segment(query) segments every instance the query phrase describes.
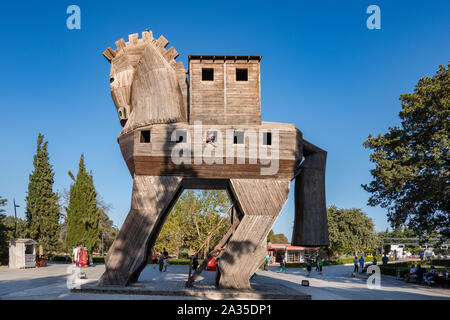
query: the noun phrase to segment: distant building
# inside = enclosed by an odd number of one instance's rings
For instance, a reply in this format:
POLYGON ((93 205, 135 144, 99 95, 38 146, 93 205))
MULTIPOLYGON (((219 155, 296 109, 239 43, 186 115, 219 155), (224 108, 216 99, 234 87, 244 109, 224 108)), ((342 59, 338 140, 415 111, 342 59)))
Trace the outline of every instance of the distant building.
POLYGON ((276 258, 277 253, 280 253, 282 255, 286 255, 287 259, 287 263, 297 263, 304 262, 307 256, 313 253, 317 249, 313 247, 293 246, 289 244, 271 244, 268 248, 270 258, 276 258))

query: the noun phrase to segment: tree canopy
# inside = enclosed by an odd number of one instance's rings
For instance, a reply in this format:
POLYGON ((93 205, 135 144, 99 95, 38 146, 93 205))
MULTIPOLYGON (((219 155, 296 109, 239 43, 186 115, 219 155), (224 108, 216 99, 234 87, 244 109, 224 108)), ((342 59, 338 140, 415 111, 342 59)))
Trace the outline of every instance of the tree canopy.
POLYGON ((67 225, 66 246, 68 251, 71 252, 73 246, 84 245, 89 252, 91 252, 99 237, 99 228, 100 212, 97 205, 97 193, 94 186, 92 174, 86 171, 83 154, 80 158, 78 172, 76 178, 69 170, 69 175, 74 181, 70 188, 69 203, 66 208, 67 216, 67 225))
POLYGON ((360 209, 340 209, 335 206, 330 206, 327 210, 328 225, 329 233, 329 239, 330 243, 326 250, 330 255, 339 255, 351 253, 354 254, 375 249, 379 246, 379 239, 375 233, 373 221, 360 209))
POLYGON ((119 229, 114 225, 113 221, 109 218, 108 213, 110 206, 99 199, 98 202, 98 206, 100 214, 99 225, 99 234, 98 239, 94 248, 97 252, 102 252, 102 244, 103 246, 103 253, 106 253, 114 242, 115 238, 119 231, 119 229), (102 237, 103 239, 103 245, 102 242, 102 237))
POLYGON ((37 147, 33 162, 33 170, 29 177, 28 191, 26 198, 26 215, 28 226, 29 236, 38 242, 43 248, 44 252, 53 251, 58 246, 60 226, 59 227, 60 211, 58 201, 59 199, 57 194, 53 192, 54 174, 52 166, 49 161, 49 154, 47 150, 48 145, 48 141, 44 141, 44 136, 39 133, 37 141, 37 147))
POLYGON ((289 240, 288 239, 285 235, 281 233, 279 234, 275 234, 273 230, 270 230, 270 231, 267 237, 267 241, 268 243, 277 244, 289 244, 289 240))
POLYGON ((207 245, 206 243, 209 236, 209 247, 213 248, 225 234, 230 226, 230 201, 226 192, 222 190, 189 190, 184 192, 177 202, 165 223, 154 246, 155 250, 160 251, 165 248, 172 254, 178 255, 181 248, 187 248, 190 254, 205 251, 207 245))
POLYGON ((14 230, 15 226, 17 226, 16 233, 16 237, 19 238, 25 238, 29 235, 28 226, 26 219, 17 218, 16 220, 14 216, 6 216, 4 219, 4 225, 6 226, 7 230, 8 239, 10 239, 14 238, 14 230))
POLYGON ((388 219, 394 229, 401 225, 406 225, 419 234, 429 234, 435 231, 446 237, 450 237, 450 157, 449 153, 450 117, 450 79, 449 64, 446 69, 443 65, 432 78, 426 77, 420 79, 413 93, 402 94, 400 98, 402 109, 399 114, 401 121, 401 126, 390 127, 387 133, 374 137, 370 135, 363 145, 372 150, 370 157, 371 162, 375 163, 375 168, 371 172, 374 180, 361 186, 371 194, 368 203, 371 207, 379 205, 388 210, 388 219))

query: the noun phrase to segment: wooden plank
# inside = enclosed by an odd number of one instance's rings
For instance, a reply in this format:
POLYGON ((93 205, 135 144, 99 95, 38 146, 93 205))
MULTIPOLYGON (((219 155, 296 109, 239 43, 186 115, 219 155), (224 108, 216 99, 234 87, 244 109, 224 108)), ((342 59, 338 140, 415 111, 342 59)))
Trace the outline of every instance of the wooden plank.
POLYGON ((203 164, 191 164, 177 165, 172 162, 170 158, 164 157, 156 157, 134 156, 134 173, 138 175, 169 175, 206 179, 248 178, 259 179, 264 179, 283 178, 292 179, 298 166, 298 160, 279 160, 279 168, 277 172, 272 175, 261 175, 261 168, 267 168, 271 165, 263 165, 259 163, 255 164, 237 164, 235 159, 235 164, 226 164, 226 159, 223 157, 223 164, 213 164, 209 165, 203 164))
POLYGON ((103 285, 126 285, 133 281, 137 281, 139 274, 145 266, 147 262, 147 256, 157 237, 164 221, 181 192, 181 177, 149 176, 136 176, 134 180, 131 207, 130 211, 107 255, 106 262, 106 270, 98 282, 103 285))

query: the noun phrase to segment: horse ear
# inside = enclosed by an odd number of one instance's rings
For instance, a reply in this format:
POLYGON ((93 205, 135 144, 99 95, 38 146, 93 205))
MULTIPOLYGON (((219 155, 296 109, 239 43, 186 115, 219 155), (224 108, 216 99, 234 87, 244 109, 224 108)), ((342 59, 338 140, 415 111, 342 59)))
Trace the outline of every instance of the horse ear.
POLYGON ((111 60, 115 57, 116 53, 114 50, 109 47, 104 51, 102 52, 104 53, 102 53, 105 58, 111 63, 111 60))

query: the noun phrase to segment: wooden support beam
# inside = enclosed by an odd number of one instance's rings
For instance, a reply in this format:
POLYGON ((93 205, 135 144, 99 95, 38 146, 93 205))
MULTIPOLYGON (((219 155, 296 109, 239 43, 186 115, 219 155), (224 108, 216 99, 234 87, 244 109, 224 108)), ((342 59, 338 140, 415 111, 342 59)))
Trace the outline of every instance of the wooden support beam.
POLYGON ((249 289, 250 285, 249 279, 262 262, 267 252, 266 238, 282 208, 287 200, 289 192, 290 179, 231 179, 231 190, 241 212, 243 213, 243 217, 229 241, 217 264, 220 272, 219 285, 222 288, 249 289))
POLYGON ((320 246, 325 246, 329 244, 325 192, 325 173, 327 152, 323 150, 303 139, 303 153, 305 158, 300 167, 300 172, 295 181, 295 213, 294 226, 291 243, 294 245, 315 247, 320 246))
POLYGON ((125 286, 132 282, 137 281, 140 273, 147 264, 147 258, 150 250, 157 238, 165 219, 182 191, 181 183, 182 177, 164 176, 135 176, 133 187, 131 209, 111 248, 109 249, 106 260, 106 270, 99 280, 100 285, 120 285, 125 286))

